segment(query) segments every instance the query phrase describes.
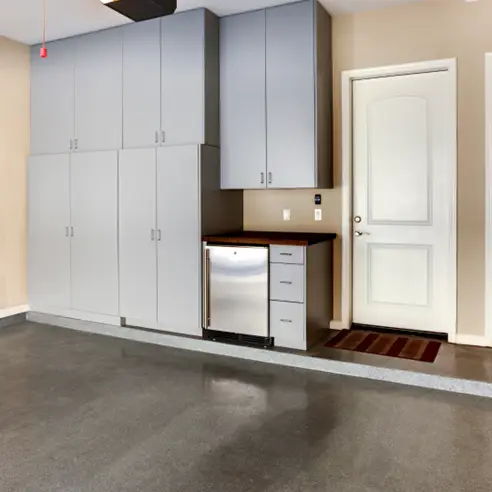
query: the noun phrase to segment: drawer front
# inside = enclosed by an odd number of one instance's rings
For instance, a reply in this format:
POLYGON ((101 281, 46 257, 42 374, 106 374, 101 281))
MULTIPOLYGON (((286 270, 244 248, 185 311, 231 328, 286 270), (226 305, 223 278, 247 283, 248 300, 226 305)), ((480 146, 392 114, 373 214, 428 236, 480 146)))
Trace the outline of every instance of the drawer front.
POLYGON ((297 302, 301 303, 304 302, 304 266, 300 265, 276 264, 270 264, 270 300, 297 302))
POLYGON ((272 245, 270 248, 270 263, 280 263, 297 264, 304 265, 305 248, 301 246, 291 246, 272 245))
POLYGON ((276 345, 281 346, 288 346, 296 349, 302 342, 305 342, 306 336, 304 313, 304 305, 283 302, 271 301, 270 306, 270 332, 272 337, 276 338, 276 345))

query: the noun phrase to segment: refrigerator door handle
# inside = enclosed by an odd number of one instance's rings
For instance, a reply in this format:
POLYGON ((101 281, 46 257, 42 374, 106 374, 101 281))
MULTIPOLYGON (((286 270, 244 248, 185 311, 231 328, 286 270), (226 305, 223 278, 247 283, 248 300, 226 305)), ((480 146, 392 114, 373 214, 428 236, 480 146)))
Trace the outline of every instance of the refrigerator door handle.
POLYGON ((208 329, 210 325, 210 298, 209 294, 210 282, 210 250, 205 247, 204 250, 204 261, 203 284, 203 328, 208 329))

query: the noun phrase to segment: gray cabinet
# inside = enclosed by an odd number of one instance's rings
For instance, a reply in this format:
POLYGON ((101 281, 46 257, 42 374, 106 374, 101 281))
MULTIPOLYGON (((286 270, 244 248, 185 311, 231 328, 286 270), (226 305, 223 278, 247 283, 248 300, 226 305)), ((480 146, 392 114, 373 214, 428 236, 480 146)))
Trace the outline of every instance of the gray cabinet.
POLYGON ((48 155, 30 157, 29 162, 29 177, 28 200, 29 206, 28 239, 29 262, 28 266, 29 304, 33 310, 54 314, 72 316, 82 312, 97 315, 119 316, 118 299, 117 198, 117 151, 48 155))
POLYGON ((266 68, 265 61, 266 39, 266 10, 227 17, 221 20, 220 36, 221 78, 221 154, 222 189, 253 189, 266 187, 266 151, 266 68))
POLYGON ((149 21, 129 24, 123 27, 123 147, 127 149, 157 146, 160 142, 161 116, 160 100, 161 96, 161 19, 154 19, 149 21))
POLYGON ((219 110, 219 97, 218 86, 219 70, 218 19, 206 9, 199 9, 162 18, 161 33, 162 37, 161 86, 161 117, 162 143, 168 145, 181 145, 205 143, 218 146, 219 110))
POLYGON ((74 131, 74 96, 75 44, 73 39, 48 43, 49 57, 42 60, 39 55, 39 46, 33 47, 31 53, 31 155, 66 153, 70 152, 74 131))
POLYGON ((118 286, 118 207, 117 191, 118 187, 118 158, 116 150, 104 152, 78 153, 72 155, 71 170, 71 215, 72 231, 71 254, 71 307, 75 310, 115 316, 119 315, 118 286))
POLYGON ((311 188, 332 186, 332 143, 331 48, 331 17, 316 0, 306 0, 268 9, 261 13, 245 14, 221 20, 223 41, 228 44, 221 47, 221 101, 224 128, 222 132, 223 188, 311 188), (261 21, 261 14, 265 15, 264 31, 261 21), (261 96, 266 107, 261 107, 261 96), (264 151, 267 158, 261 157, 264 151))
POLYGON ((70 305, 70 239, 69 234, 70 216, 69 175, 70 156, 65 154, 30 157, 28 165, 28 293, 29 303, 32 310, 37 310, 41 308, 62 309, 68 309, 70 305))
POLYGON ((75 96, 75 120, 76 150, 91 151, 118 149, 122 148, 122 28, 93 33, 77 38, 76 45, 75 96))

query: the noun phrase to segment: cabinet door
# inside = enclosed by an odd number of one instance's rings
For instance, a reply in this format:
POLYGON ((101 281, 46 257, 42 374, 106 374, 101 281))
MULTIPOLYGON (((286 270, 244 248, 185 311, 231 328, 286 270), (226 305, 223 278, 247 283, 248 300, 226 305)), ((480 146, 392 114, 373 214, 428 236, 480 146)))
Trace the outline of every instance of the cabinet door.
POLYGON ((70 308, 70 240, 69 233, 70 217, 69 194, 70 185, 69 174, 70 156, 65 154, 30 157, 29 159, 28 180, 28 291, 29 303, 32 309, 43 309, 47 308, 66 309, 70 308))
POLYGON ((164 133, 164 144, 169 145, 197 144, 204 142, 204 75, 205 11, 201 9, 162 18, 162 129, 164 133))
POLYGON ((222 174, 221 185, 223 189, 250 189, 266 187, 266 114, 265 19, 265 10, 233 16, 221 19, 221 50, 220 54, 221 76, 221 158, 222 174))
POLYGON ((158 240, 158 321, 166 330, 198 336, 201 332, 201 235, 199 213, 199 146, 178 146, 158 149, 157 170, 157 217, 159 233, 158 240))
POLYGON ((74 85, 75 45, 73 40, 69 39, 48 44, 49 57, 45 59, 39 58, 39 46, 33 47, 31 54, 31 155, 66 153, 70 151, 70 145, 74 135, 74 85))
POLYGON ((266 18, 267 26, 266 32, 267 82, 267 151, 268 188, 311 188, 316 186, 315 159, 315 78, 314 6, 316 2, 306 1, 267 10, 266 18))
POLYGON ((118 315, 118 278, 117 207, 118 203, 117 190, 118 159, 115 151, 72 154, 71 177, 71 214, 73 229, 71 249, 72 253, 71 264, 72 308, 77 310, 109 315, 118 315))
POLYGON ((161 76, 160 19, 130 24, 123 27, 123 148, 137 148, 157 146, 159 143, 161 123, 160 116, 161 76))
POLYGON ((112 29, 94 33, 77 38, 76 44, 75 97, 75 132, 78 145, 78 150, 87 151, 118 149, 122 148, 122 29, 112 29))
POLYGON ((119 163, 119 243, 120 265, 120 308, 121 316, 138 320, 144 320, 157 321, 157 283, 156 216, 156 149, 134 149, 120 152, 119 163))

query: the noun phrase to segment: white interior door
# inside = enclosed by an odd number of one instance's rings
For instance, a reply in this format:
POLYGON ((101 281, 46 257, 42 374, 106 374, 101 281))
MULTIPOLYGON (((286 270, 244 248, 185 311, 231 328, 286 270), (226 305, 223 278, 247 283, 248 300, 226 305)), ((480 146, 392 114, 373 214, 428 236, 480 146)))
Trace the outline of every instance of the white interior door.
POLYGON ((157 297, 156 200, 156 149, 133 149, 120 152, 119 165, 119 205, 120 300, 121 316, 135 320, 142 320, 157 321, 157 297))
POLYGON ((444 333, 454 331, 452 312, 455 308, 455 292, 451 292, 456 266, 453 242, 454 173, 455 167, 453 147, 456 133, 453 115, 454 107, 452 77, 447 71, 354 81, 353 88, 354 236, 353 241, 353 322, 363 324, 444 333))
POLYGON ((32 309, 43 310, 47 308, 68 309, 70 305, 70 239, 69 235, 70 215, 69 201, 70 185, 69 176, 70 156, 65 154, 31 157, 29 161, 28 184, 28 239, 28 284, 29 304, 32 309))
POLYGON ((200 212, 200 197, 199 146, 171 146, 157 149, 157 191, 158 253, 158 322, 165 330, 198 336, 201 335, 201 239, 200 212))
POLYGON ((80 311, 117 316, 119 312, 118 277, 118 245, 117 241, 118 223, 117 214, 118 200, 117 192, 118 182, 118 159, 116 151, 97 152, 72 154, 71 177, 71 212, 73 231, 71 250, 72 254, 71 263, 72 308, 80 311))

